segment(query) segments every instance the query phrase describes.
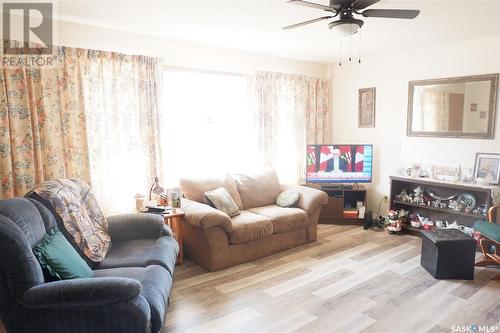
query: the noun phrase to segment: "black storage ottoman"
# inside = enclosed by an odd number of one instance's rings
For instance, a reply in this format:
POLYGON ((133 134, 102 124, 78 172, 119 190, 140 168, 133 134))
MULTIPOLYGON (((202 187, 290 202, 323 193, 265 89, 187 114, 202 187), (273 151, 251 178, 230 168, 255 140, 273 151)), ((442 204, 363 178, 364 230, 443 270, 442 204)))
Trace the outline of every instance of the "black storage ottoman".
POLYGON ((456 229, 435 229, 437 230, 421 231, 422 239, 421 266, 425 268, 429 273, 437 279, 454 279, 473 280, 474 276, 474 268, 476 244, 475 239, 456 229))

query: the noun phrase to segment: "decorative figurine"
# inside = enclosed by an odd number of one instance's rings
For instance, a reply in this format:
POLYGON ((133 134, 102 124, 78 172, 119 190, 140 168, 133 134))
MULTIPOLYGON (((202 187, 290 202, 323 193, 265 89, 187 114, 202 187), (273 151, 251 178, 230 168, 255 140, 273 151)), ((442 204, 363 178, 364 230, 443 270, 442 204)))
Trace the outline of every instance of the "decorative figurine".
POLYGON ((452 209, 456 211, 458 211, 458 207, 459 205, 457 201, 455 200, 450 200, 450 202, 448 204, 448 208, 452 209))
POLYGON ((400 219, 400 211, 390 210, 388 212, 389 221, 388 222, 387 229, 389 234, 399 234, 402 228, 402 223, 400 219))
POLYGON ((410 220, 410 216, 409 218, 410 212, 405 210, 406 209, 402 209, 400 210, 398 215, 400 220, 402 224, 408 223, 410 220))
POLYGON ((472 168, 468 167, 467 167, 462 170, 461 171, 461 181, 465 183, 472 183, 474 179, 473 176, 473 172, 472 168))
POLYGON ((483 204, 479 206, 472 210, 472 213, 475 214, 485 216, 487 215, 487 211, 486 204, 483 204))
POLYGON ((429 178, 430 176, 430 172, 426 169, 421 168, 419 172, 419 177, 422 178, 429 178))
POLYGON ((421 224, 420 221, 413 221, 412 219, 411 224, 411 226, 415 228, 420 228, 421 224))
POLYGON ((398 201, 405 202, 411 202, 412 200, 412 199, 408 194, 406 188, 405 188, 396 196, 396 200, 398 201))
POLYGON ((443 229, 441 228, 446 228, 448 224, 447 221, 445 221, 437 220, 435 224, 436 224, 436 228, 443 229))
POLYGON ((414 196, 412 202, 412 203, 420 205, 424 205, 425 204, 424 197, 424 190, 419 186, 418 186, 412 191, 414 192, 414 196))
POLYGON ((441 208, 442 202, 440 199, 436 199, 436 200, 432 202, 432 206, 436 208, 441 208))
POLYGON ((426 230, 432 229, 434 223, 426 217, 421 216, 418 214, 416 214, 416 216, 420 222, 421 226, 426 230))

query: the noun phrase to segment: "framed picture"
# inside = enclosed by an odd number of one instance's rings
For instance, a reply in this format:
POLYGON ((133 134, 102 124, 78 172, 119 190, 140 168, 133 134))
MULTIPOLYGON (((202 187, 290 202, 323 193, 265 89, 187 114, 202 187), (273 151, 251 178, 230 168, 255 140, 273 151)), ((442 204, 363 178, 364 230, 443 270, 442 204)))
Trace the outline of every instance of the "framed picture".
POLYGON ((359 89, 358 96, 358 127, 360 128, 371 127, 375 127, 375 116, 376 94, 376 88, 372 87, 372 88, 359 89))
POLYGON ((477 112, 477 105, 476 103, 472 103, 470 109, 471 112, 477 112))
POLYGON ((432 165, 432 175, 434 179, 443 181, 447 181, 452 182, 458 180, 460 167, 458 165, 456 166, 432 165))
POLYGON ((500 154, 496 153, 477 153, 476 156, 474 170, 474 179, 480 183, 487 184, 500 185, 500 154))

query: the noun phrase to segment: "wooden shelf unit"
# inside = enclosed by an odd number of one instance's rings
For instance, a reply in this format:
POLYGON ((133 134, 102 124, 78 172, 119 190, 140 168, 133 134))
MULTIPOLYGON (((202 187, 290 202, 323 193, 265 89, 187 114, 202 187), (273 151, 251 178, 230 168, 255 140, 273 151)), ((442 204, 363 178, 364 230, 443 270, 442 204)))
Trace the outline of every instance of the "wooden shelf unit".
POLYGON ((363 220, 356 217, 344 217, 344 210, 347 204, 356 209, 356 201, 362 201, 366 208, 366 188, 361 185, 354 185, 353 188, 323 188, 316 184, 308 184, 306 185, 324 191, 329 197, 328 204, 321 209, 319 223, 326 224, 346 224, 363 225, 363 220))
MULTIPOLYGON (((447 197, 464 193, 471 193, 476 198, 476 207, 486 203, 488 209, 491 205, 491 189, 487 187, 472 184, 452 183, 436 181, 427 179, 393 176, 390 177, 391 182, 390 205, 391 209, 403 209, 408 210, 412 213, 417 213, 428 218, 433 221, 440 220, 447 221, 452 224, 455 221, 463 225, 472 226, 475 221, 486 219, 483 215, 456 211, 448 208, 437 208, 432 206, 422 205, 406 202, 396 200, 396 196, 405 188, 408 194, 413 193, 413 189, 419 186, 426 190, 431 190, 442 197, 447 197)), ((408 225, 403 228, 408 232, 414 234, 419 234, 421 229, 412 227, 408 225)))

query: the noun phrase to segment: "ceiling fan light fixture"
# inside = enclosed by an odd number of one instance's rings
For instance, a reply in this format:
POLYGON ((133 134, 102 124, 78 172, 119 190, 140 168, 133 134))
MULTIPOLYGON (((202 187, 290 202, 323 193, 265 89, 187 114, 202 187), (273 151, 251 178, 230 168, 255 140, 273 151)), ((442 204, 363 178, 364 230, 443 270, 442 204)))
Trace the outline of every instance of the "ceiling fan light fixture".
POLYGON ((342 24, 344 25, 340 25, 335 28, 336 31, 341 34, 342 37, 346 37, 354 34, 358 32, 359 28, 359 26, 355 24, 342 24))
POLYGON ((349 36, 354 34, 358 32, 358 30, 362 27, 364 23, 362 20, 352 18, 350 19, 344 19, 340 21, 336 21, 329 23, 329 27, 330 29, 334 29, 343 36, 349 36))

